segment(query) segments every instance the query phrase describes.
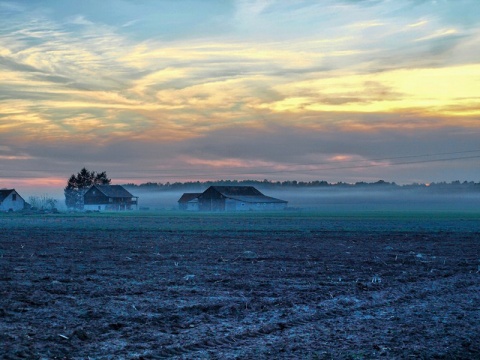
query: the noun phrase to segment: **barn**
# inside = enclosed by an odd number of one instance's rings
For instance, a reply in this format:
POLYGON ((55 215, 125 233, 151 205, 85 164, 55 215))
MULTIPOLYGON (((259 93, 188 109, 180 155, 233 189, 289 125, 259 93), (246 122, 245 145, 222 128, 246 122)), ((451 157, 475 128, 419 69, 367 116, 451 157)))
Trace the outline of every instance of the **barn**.
POLYGON ((178 201, 180 211, 181 210, 194 211, 198 211, 199 209, 199 202, 198 198, 203 193, 184 193, 178 201))
POLYGON ((121 185, 92 185, 84 195, 84 210, 91 211, 120 211, 138 209, 138 197, 134 196, 121 185))
POLYGON ((211 186, 198 197, 199 211, 245 211, 254 210, 258 211, 273 210, 282 210, 286 208, 288 202, 286 201, 267 196, 263 194, 258 190, 252 186, 211 186))
POLYGON ((24 199, 17 193, 15 189, 0 189, 0 211, 19 211, 24 209, 26 203, 24 199))

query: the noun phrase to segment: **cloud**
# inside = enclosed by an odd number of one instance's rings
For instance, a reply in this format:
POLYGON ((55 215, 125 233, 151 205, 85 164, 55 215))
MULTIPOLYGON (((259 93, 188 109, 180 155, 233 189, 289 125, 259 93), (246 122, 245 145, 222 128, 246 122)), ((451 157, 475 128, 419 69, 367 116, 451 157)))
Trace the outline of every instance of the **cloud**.
POLYGON ((66 20, 72 24, 79 25, 91 26, 95 25, 94 23, 88 20, 82 15, 77 15, 73 17, 72 17, 66 20))
MULTIPOLYGON (((445 142, 452 148, 465 146, 461 134, 478 135, 478 87, 480 68, 478 64, 480 31, 478 16, 463 25, 457 16, 448 15, 446 3, 439 3, 433 11, 429 2, 333 1, 324 2, 242 1, 225 4, 210 13, 216 2, 209 2, 193 16, 203 20, 197 24, 177 10, 176 2, 121 2, 110 12, 92 2, 88 8, 79 3, 69 9, 53 4, 15 11, 0 24, 0 143, 11 150, 2 154, 9 170, 34 168, 33 159, 55 173, 76 171, 77 164, 105 165, 121 177, 137 176, 125 169, 125 162, 136 164, 143 178, 163 172, 172 176, 186 176, 197 173, 214 176, 214 169, 237 176, 240 170, 260 176, 262 169, 273 168, 275 177, 295 175, 285 169, 298 170, 298 176, 316 176, 311 162, 373 161, 377 150, 389 156, 412 150, 438 151, 445 142), (168 24, 159 22, 166 14, 175 14, 168 24)), ((464 13, 469 11, 468 2, 458 4, 464 13)))
POLYGON ((140 19, 133 19, 135 20, 130 20, 120 26, 124 27, 128 27, 133 26, 141 21, 140 19))
POLYGON ((30 155, 22 151, 17 151, 13 148, 9 146, 1 145, 0 146, 0 160, 18 161, 19 160, 29 160, 34 158, 30 155))
MULTIPOLYGON (((2 138, 3 150, 0 154, 17 157, 3 160, 4 174, 17 174, 19 178, 39 176, 43 177, 64 179, 84 166, 96 170, 106 170, 112 178, 139 182, 245 178, 282 180, 293 179, 323 179, 329 181, 351 181, 383 179, 407 183, 423 178, 432 181, 456 180, 460 173, 453 171, 463 161, 425 163, 418 165, 394 165, 398 156, 417 156, 423 154, 435 154, 477 149, 480 130, 473 128, 468 130, 443 123, 443 119, 417 119, 414 114, 393 114, 386 118, 377 114, 376 125, 372 123, 372 116, 365 116, 362 123, 370 131, 360 131, 349 123, 349 119, 339 119, 331 124, 325 123, 320 127, 313 127, 304 121, 294 125, 288 121, 281 125, 281 119, 249 125, 228 125, 192 138, 173 141, 147 139, 128 136, 106 136, 106 141, 98 141, 97 137, 88 138, 88 131, 102 131, 101 127, 97 129, 94 114, 86 114, 76 119, 71 118, 68 125, 80 127, 77 140, 58 138, 48 143, 34 138, 24 143, 8 138, 2 138), (385 127, 389 124, 396 123, 400 126, 385 127)), ((439 159, 438 156, 424 156, 421 160, 439 159)), ((474 159, 465 165, 470 169, 474 159)), ((473 169, 465 174, 471 177, 473 169)))
POLYGON ((416 39, 415 41, 423 41, 435 39, 443 37, 450 37, 453 35, 457 35, 458 33, 459 32, 455 29, 451 29, 442 29, 435 31, 435 33, 416 39))
POLYGON ((259 15, 266 10, 276 2, 273 0, 236 0, 237 13, 237 17, 245 18, 251 19, 251 18, 259 15))
POLYGON ((3 12, 4 11, 11 13, 19 13, 25 11, 25 7, 21 5, 16 2, 6 1, 0 1, 0 10, 1 8, 3 12))

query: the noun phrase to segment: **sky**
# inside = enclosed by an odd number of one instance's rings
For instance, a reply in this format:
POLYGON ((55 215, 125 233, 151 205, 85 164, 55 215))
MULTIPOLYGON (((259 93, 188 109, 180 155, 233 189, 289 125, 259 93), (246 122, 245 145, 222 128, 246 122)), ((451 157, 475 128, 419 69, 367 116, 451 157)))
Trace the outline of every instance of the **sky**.
POLYGON ((62 192, 70 175, 84 167, 97 172, 106 171, 113 183, 169 182, 225 179, 316 180, 352 182, 385 180, 400 183, 452 181, 480 181, 480 2, 476 0, 200 0, 43 0, 0 0, 0 186, 62 192))

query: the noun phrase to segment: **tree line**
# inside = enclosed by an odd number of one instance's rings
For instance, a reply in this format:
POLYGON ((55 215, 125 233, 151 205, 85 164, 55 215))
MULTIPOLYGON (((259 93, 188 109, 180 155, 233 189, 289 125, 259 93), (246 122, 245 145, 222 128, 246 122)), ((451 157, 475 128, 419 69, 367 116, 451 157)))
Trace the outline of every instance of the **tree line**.
POLYGON ((365 188, 378 189, 402 189, 425 188, 441 190, 444 189, 473 189, 480 190, 480 183, 461 181, 431 183, 427 184, 415 183, 404 185, 399 185, 394 182, 387 182, 383 180, 379 180, 375 182, 360 182, 350 183, 342 182, 330 183, 324 180, 304 181, 289 180, 285 181, 253 180, 219 180, 217 181, 195 181, 166 183, 156 182, 150 182, 138 184, 132 183, 123 184, 123 186, 133 189, 138 189, 150 191, 163 191, 188 189, 193 190, 197 189, 202 191, 210 186, 255 186, 257 187, 279 189, 283 188, 287 189, 296 188, 316 188, 320 187, 329 188, 356 188, 361 189, 365 188))
MULTIPOLYGON (((138 184, 132 183, 123 184, 125 188, 144 190, 153 192, 160 191, 196 190, 200 192, 211 186, 252 186, 264 188, 290 189, 295 188, 316 188, 321 187, 328 188, 389 189, 406 189, 427 188, 434 191, 461 190, 460 191, 480 190, 480 183, 455 180, 449 183, 443 182, 424 184, 415 183, 407 185, 398 185, 394 182, 387 182, 383 180, 379 180, 375 182, 365 182, 347 183, 343 182, 331 183, 323 180, 305 181, 288 180, 286 181, 272 181, 265 179, 263 180, 229 180, 207 181, 169 182, 164 183, 158 182, 150 182, 138 184)), ((101 172, 90 171, 84 167, 76 174, 71 175, 64 190, 66 207, 73 209, 82 209, 84 204, 84 195, 92 185, 109 185, 111 180, 107 175, 105 171, 101 172)))

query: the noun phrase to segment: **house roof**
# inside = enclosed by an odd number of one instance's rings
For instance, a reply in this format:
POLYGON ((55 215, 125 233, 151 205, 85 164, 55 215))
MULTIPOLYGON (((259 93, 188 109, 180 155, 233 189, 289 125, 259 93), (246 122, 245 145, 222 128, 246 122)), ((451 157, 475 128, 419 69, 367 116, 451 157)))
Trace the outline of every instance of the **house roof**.
POLYGON ((106 196, 112 198, 129 198, 134 197, 131 193, 126 190, 123 186, 119 185, 92 185, 94 186, 91 186, 96 188, 102 193, 106 196))
POLYGON ((202 193, 184 193, 178 201, 180 203, 185 203, 193 200, 198 198, 202 193))
POLYGON ((253 203, 287 203, 287 201, 282 200, 267 196, 262 193, 253 186, 212 186, 212 188, 226 197, 232 199, 244 202, 253 203))
POLYGON ((1 189, 0 192, 0 202, 4 200, 7 197, 15 190, 13 189, 1 189))

